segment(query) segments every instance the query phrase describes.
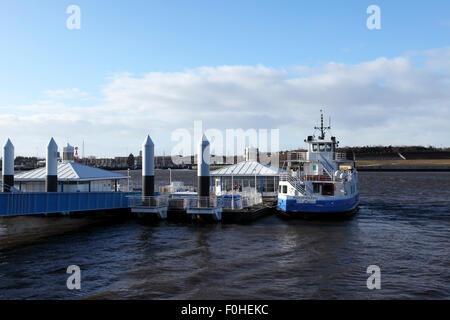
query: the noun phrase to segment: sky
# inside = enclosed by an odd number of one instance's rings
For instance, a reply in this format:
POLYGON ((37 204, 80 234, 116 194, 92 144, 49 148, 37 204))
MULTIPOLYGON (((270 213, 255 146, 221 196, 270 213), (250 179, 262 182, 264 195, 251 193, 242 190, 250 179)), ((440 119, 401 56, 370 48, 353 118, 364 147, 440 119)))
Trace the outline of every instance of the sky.
POLYGON ((332 133, 337 136, 343 146, 370 145, 419 145, 449 147, 450 91, 450 1, 412 1, 347 0, 343 1, 210 1, 123 1, 1 0, 0 8, 0 144, 11 138, 17 155, 44 156, 47 142, 54 137, 60 148, 68 142, 81 148, 84 140, 84 154, 100 157, 135 155, 148 133, 156 145, 156 154, 170 154, 179 141, 173 139, 181 131, 192 133, 192 145, 197 144, 193 135, 194 121, 201 121, 204 130, 225 132, 230 129, 279 131, 279 148, 283 150, 303 147, 305 137, 313 133, 321 108, 332 121, 332 133), (381 29, 369 30, 366 22, 371 15, 365 11, 371 4, 380 7, 381 29), (65 12, 71 4, 80 7, 80 29, 69 29, 66 24, 72 13, 65 12))

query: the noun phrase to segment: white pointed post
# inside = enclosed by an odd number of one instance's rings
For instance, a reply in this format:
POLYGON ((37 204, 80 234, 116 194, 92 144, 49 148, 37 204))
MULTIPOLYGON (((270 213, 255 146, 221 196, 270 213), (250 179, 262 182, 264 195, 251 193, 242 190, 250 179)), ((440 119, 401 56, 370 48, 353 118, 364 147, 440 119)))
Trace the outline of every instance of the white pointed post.
POLYGON ((197 192, 199 197, 209 197, 210 193, 210 144, 208 140, 203 133, 202 139, 198 146, 197 161, 198 181, 197 192))
POLYGON ((186 213, 194 219, 203 219, 202 216, 210 216, 213 220, 220 221, 222 218, 222 207, 217 205, 216 201, 211 201, 210 194, 210 144, 205 135, 204 134, 198 146, 197 155, 197 166, 198 174, 197 191, 198 199, 196 208, 193 206, 186 209, 186 213))
POLYGON ((52 137, 47 147, 46 168, 46 192, 57 192, 57 169, 58 165, 57 161, 58 151, 58 147, 56 143, 52 137))
POLYGON ((154 196, 154 144, 152 140, 149 135, 148 135, 144 142, 142 146, 142 196, 146 197, 150 196, 154 196))
POLYGON ((3 152, 2 175, 2 179, 3 183, 2 192, 10 192, 12 187, 14 186, 14 147, 9 138, 3 148, 3 152))

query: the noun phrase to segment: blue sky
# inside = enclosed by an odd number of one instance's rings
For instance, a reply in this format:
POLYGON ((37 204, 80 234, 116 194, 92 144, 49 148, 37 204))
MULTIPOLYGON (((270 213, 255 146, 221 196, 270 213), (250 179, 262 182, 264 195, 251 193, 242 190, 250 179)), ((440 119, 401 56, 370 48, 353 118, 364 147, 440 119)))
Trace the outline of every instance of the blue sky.
MULTIPOLYGON (((34 1, 0 1, 0 103, 0 113, 19 116, 31 111, 23 106, 36 106, 33 112, 41 114, 38 106, 44 101, 52 100, 53 105, 60 103, 49 98, 48 91, 76 89, 86 98, 67 99, 63 102, 66 107, 74 106, 88 108, 104 103, 105 97, 104 91, 118 74, 131 74, 138 79, 152 73, 172 74, 204 67, 236 66, 265 67, 291 74, 296 67, 318 69, 332 62, 352 66, 384 58, 407 57, 418 69, 430 50, 446 50, 450 44, 450 2, 445 1, 274 1, 34 1), (381 9, 382 30, 367 30, 366 25, 366 7, 376 3, 381 9), (73 3, 81 8, 81 30, 66 29, 66 8, 73 3)), ((108 155, 115 152, 112 146, 98 149, 100 154, 108 155)), ((0 136, 2 140, 8 136, 8 129, 2 126, 0 136)), ((67 138, 82 139, 71 132, 66 132, 67 138)), ((131 136, 145 136, 146 132, 136 131, 131 136)), ((155 130, 155 135, 167 136, 167 132, 155 130)), ((351 144, 364 144, 363 141, 349 139, 351 144)), ((43 142, 49 135, 37 133, 43 142)), ((295 146, 296 141, 286 142, 286 147, 295 146)), ((174 117, 168 105, 167 117, 174 117)), ((94 141, 95 137, 87 135, 84 139, 94 141)), ((434 138, 420 142, 433 144, 434 138)), ((130 150, 139 146, 140 142, 129 146, 130 150)), ((170 142, 166 139, 165 148, 170 150, 170 142)), ((290 133, 286 127, 284 136, 291 137, 290 133)), ((387 138, 380 138, 379 143, 387 143, 387 138)), ((405 145, 415 141, 404 141, 405 145)), ((254 125, 249 119, 248 126, 254 125)), ((101 146, 100 142, 92 143, 101 146)))

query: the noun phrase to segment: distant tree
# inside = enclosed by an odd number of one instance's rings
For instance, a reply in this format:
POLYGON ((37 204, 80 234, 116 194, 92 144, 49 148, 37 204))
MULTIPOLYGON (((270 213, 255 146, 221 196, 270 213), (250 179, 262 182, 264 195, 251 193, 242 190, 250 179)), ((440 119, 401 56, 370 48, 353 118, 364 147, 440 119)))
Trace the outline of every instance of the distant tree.
POLYGON ((134 169, 135 159, 134 155, 131 153, 128 157, 127 161, 127 165, 129 169, 134 169))

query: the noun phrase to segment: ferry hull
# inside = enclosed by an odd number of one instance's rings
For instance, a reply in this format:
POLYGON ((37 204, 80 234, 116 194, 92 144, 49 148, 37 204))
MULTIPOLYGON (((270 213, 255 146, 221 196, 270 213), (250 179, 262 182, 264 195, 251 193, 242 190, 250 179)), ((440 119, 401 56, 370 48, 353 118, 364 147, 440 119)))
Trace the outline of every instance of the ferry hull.
POLYGON ((359 195, 354 196, 356 197, 344 199, 322 200, 318 200, 313 203, 305 203, 297 202, 297 199, 287 199, 279 198, 277 208, 279 212, 288 217, 311 218, 344 218, 353 216, 359 210, 359 195))

